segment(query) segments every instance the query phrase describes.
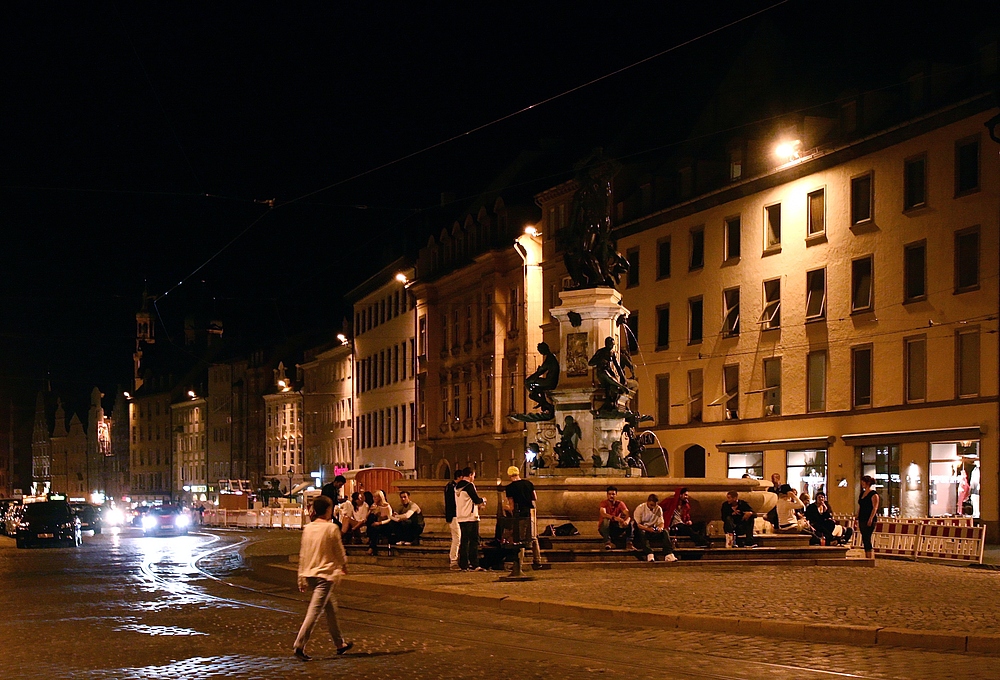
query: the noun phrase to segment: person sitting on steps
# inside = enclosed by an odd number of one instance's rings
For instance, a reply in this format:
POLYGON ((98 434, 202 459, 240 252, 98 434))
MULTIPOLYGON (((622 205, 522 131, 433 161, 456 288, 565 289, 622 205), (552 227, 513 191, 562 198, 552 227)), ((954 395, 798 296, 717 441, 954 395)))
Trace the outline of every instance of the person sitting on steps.
POLYGON ((674 536, 689 536, 700 548, 711 549, 711 542, 707 535, 705 522, 694 522, 691 517, 691 510, 690 497, 686 486, 676 489, 674 496, 659 503, 664 512, 664 517, 669 526, 669 532, 674 536))
POLYGON ((739 499, 739 494, 736 490, 727 491, 727 498, 721 507, 721 515, 724 525, 724 533, 735 535, 735 547, 753 547, 753 532, 755 513, 747 502, 739 499))
POLYGON ((672 542, 665 528, 662 509, 658 505, 659 498, 654 494, 650 494, 645 502, 636 507, 633 517, 633 543, 636 548, 645 555, 646 561, 651 562, 655 560, 652 548, 652 543, 658 543, 662 545, 665 554, 664 561, 671 562, 678 560, 673 552, 672 542))
POLYGON ((804 511, 805 507, 793 488, 787 484, 782 484, 779 490, 776 508, 778 520, 777 532, 782 533, 800 533, 799 521, 795 511, 804 511))
MULTIPOLYGON (((628 510, 625 504, 617 498, 618 489, 612 485, 606 488, 607 498, 599 505, 599 533, 606 540, 605 549, 610 550, 615 549, 617 543, 623 539, 629 540, 630 526, 630 519, 628 510)), ((625 549, 631 549, 630 545, 625 549)))

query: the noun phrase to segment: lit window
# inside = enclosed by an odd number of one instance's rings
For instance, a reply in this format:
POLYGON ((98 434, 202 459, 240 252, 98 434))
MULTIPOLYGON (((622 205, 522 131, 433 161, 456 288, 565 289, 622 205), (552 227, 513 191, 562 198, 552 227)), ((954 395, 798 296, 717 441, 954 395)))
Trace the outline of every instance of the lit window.
POLYGON ((727 477, 731 479, 739 479, 747 475, 754 479, 763 479, 763 452, 748 452, 746 453, 727 453, 728 467, 728 472, 727 477))
POLYGON ((807 321, 824 319, 826 311, 825 308, 826 286, 825 281, 825 268, 807 272, 807 288, 806 317, 807 321))

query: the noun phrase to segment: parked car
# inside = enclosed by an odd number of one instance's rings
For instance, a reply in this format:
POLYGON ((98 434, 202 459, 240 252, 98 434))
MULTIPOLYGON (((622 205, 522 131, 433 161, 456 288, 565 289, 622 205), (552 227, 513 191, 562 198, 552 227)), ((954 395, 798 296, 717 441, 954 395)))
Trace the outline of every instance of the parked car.
POLYGON ((103 524, 99 507, 85 503, 74 503, 70 506, 80 520, 82 531, 92 530, 95 536, 101 533, 103 524))
POLYGON ((184 513, 178 506, 162 506, 153 508, 142 517, 142 524, 145 535, 152 535, 175 534, 186 535, 191 524, 190 516, 184 513))
POLYGON ((18 548, 26 548, 32 545, 44 543, 78 546, 82 543, 81 521, 65 501, 46 501, 26 504, 16 532, 16 544, 18 548))

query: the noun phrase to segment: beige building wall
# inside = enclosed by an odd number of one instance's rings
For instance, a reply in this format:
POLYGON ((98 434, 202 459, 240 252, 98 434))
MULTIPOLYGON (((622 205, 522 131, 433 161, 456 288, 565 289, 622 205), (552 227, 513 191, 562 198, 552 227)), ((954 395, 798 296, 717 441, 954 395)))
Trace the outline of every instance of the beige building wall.
POLYGON ((169 391, 157 392, 154 388, 155 382, 147 381, 129 401, 130 457, 131 497, 134 502, 150 502, 170 499, 172 484, 171 410, 170 406, 171 396, 169 391))
MULTIPOLYGON (((641 410, 656 418, 651 428, 669 455, 671 476, 685 476, 685 450, 703 446, 706 476, 725 476, 728 472, 727 452, 763 452, 763 477, 775 472, 788 477, 787 450, 826 448, 829 457, 825 484, 836 511, 854 512, 861 464, 858 446, 899 445, 904 504, 902 514, 927 513, 929 449, 932 441, 978 443, 981 466, 981 514, 996 541, 998 460, 998 216, 1000 212, 1000 162, 982 124, 997 111, 965 105, 917 121, 846 147, 821 152, 683 205, 619 227, 621 252, 638 250, 639 284, 623 290, 624 306, 639 313, 637 369, 641 410), (906 301, 904 253, 914 243, 925 247, 925 295, 906 301), (965 264, 957 264, 956 239, 967 230, 978 233, 978 275, 975 286, 957 288, 965 264), (927 189, 922 206, 904 210, 905 167, 911 159, 923 159, 927 189), (956 193, 959 146, 978 142, 978 187, 956 193), (822 319, 807 320, 809 271, 825 270, 825 312, 822 319), (852 181, 857 194, 862 177, 870 178, 873 193, 871 218, 852 225, 852 181), (863 310, 852 308, 855 296, 866 299, 852 263, 865 257, 873 263, 873 306, 863 310), (763 325, 765 281, 780 281, 780 327, 769 330, 763 325), (915 386, 925 374, 926 389, 907 394, 906 341, 925 341, 924 360, 914 359, 915 386), (871 349, 870 403, 853 393, 864 363, 852 360, 852 349, 871 349), (724 291, 739 289, 739 333, 726 337, 724 291), (810 193, 824 191, 822 232, 808 235, 810 193), (724 367, 738 367, 737 411, 728 419, 724 367), (767 208, 780 205, 780 245, 766 248, 767 208), (726 220, 739 217, 740 256, 726 258, 726 220), (764 375, 765 360, 780 358, 780 390, 769 390, 764 375), (691 301, 702 300, 702 340, 691 339, 691 301), (703 266, 690 266, 699 231, 704 237, 703 266), (809 404, 808 360, 812 352, 815 358, 813 404, 809 404), (669 338, 658 329, 658 314, 669 305, 669 338), (669 276, 659 255, 666 242, 670 243, 669 276), (778 403, 775 415, 766 415, 768 401, 778 403), (959 386, 963 356, 966 388, 959 386), (851 435, 886 433, 861 439, 851 435)), ((546 284, 557 285, 559 263, 547 269, 546 284)))
POLYGON ((536 348, 542 337, 540 328, 544 306, 541 270, 541 237, 533 235, 537 222, 509 217, 500 201, 494 215, 484 211, 447 231, 421 251, 420 263, 427 271, 412 287, 417 300, 418 372, 418 476, 422 478, 450 478, 455 469, 469 466, 477 470, 481 480, 499 479, 507 467, 524 463, 525 424, 509 420, 509 415, 530 410, 524 387, 524 377, 536 369, 541 360, 536 348))
POLYGON ((301 392, 296 390, 291 382, 285 375, 283 363, 274 371, 276 392, 264 395, 266 415, 266 429, 265 436, 266 448, 265 477, 279 479, 283 488, 291 482, 292 487, 308 478, 308 472, 305 468, 303 441, 303 400, 301 392))
POLYGON ((355 405, 354 450, 353 467, 385 467, 411 473, 415 468, 416 386, 416 350, 414 303, 408 283, 413 277, 413 267, 403 267, 396 271, 385 270, 366 283, 370 290, 356 299, 354 305, 355 405))
POLYGON ((173 461, 173 488, 175 497, 188 501, 207 501, 208 485, 206 417, 207 400, 203 397, 188 395, 187 399, 171 405, 173 461))
POLYGON ((344 336, 343 344, 319 353, 310 361, 300 365, 303 377, 304 439, 305 459, 309 474, 320 472, 320 484, 329 482, 337 474, 337 470, 352 468, 354 456, 353 443, 353 366, 352 347, 350 341, 344 336))

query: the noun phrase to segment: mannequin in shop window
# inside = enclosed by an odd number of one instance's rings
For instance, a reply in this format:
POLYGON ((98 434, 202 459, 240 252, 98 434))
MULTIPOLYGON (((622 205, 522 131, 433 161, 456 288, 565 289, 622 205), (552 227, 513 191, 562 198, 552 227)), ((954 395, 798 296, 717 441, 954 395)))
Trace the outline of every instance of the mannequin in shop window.
POLYGON ((980 485, 981 481, 980 462, 977 458, 969 480, 969 490, 972 507, 972 516, 976 518, 980 517, 980 485))
POLYGON ((958 490, 956 514, 960 516, 967 514, 964 506, 970 495, 970 483, 965 468, 960 464, 957 476, 958 478, 958 490))

